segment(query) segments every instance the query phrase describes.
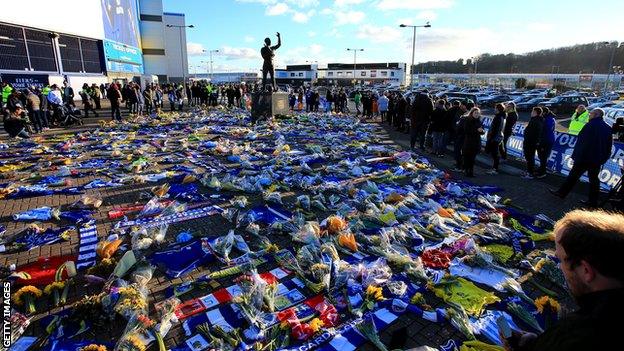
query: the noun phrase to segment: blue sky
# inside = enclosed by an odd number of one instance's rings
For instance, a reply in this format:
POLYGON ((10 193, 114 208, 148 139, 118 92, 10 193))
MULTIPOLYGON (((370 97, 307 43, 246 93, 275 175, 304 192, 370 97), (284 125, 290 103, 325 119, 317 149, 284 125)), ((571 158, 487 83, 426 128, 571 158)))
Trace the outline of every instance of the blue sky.
POLYGON ((276 57, 279 66, 317 61, 322 65, 328 62, 353 62, 353 55, 346 51, 347 47, 364 48, 364 52, 358 53, 358 62, 411 62, 412 29, 398 28, 400 23, 423 24, 429 20, 433 28, 418 28, 415 61, 467 58, 483 53, 520 53, 587 42, 621 40, 624 36, 624 25, 621 20, 624 9, 624 1, 617 0, 582 1, 578 0, 328 0, 164 0, 164 11, 185 13, 187 23, 196 27, 187 31, 190 71, 206 72, 207 57, 201 50, 219 49, 220 53, 214 57, 214 72, 230 70, 258 70, 261 66, 259 52, 264 38, 269 35, 274 41, 277 30, 282 34, 283 44, 276 57))

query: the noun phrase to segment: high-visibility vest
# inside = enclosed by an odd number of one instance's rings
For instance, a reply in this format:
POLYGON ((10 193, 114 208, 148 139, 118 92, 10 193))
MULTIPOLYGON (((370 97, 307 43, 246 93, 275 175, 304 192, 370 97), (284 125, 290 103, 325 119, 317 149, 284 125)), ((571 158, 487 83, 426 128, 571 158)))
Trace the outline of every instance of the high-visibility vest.
POLYGON ((47 96, 51 90, 52 89, 48 86, 45 86, 42 90, 42 94, 45 96, 47 96))
POLYGON ((589 120, 589 113, 586 109, 582 114, 577 116, 577 115, 576 111, 572 116, 569 127, 568 132, 568 133, 573 135, 577 135, 579 134, 581 130, 589 120))
POLYGON ((9 95, 12 93, 13 89, 11 86, 7 85, 2 89, 2 103, 6 103, 8 100, 9 95))

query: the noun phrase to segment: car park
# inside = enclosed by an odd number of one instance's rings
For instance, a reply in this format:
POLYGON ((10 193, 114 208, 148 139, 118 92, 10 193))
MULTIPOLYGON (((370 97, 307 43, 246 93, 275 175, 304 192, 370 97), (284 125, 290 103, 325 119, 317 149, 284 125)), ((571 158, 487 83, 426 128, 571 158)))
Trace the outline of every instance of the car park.
POLYGON ((589 105, 586 97, 579 95, 573 95, 569 96, 558 96, 553 98, 548 101, 544 102, 542 105, 549 108, 553 113, 569 113, 574 111, 579 105, 583 105, 587 106, 589 105))
POLYGON ((535 107, 539 106, 543 103, 550 100, 551 99, 541 97, 537 97, 530 100, 526 102, 516 104, 516 109, 519 111, 529 111, 535 107))

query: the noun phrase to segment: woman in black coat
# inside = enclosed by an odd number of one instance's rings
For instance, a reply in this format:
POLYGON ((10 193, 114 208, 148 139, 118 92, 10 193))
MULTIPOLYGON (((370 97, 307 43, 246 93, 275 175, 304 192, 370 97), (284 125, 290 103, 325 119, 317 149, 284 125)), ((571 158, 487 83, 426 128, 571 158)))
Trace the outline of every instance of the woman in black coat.
POLYGON ((484 131, 481 120, 480 121, 481 112, 479 108, 476 107, 471 109, 464 123, 463 127, 464 141, 462 149, 462 153, 464 158, 464 168, 468 177, 474 177, 474 164, 481 147, 481 137, 484 133, 484 131))

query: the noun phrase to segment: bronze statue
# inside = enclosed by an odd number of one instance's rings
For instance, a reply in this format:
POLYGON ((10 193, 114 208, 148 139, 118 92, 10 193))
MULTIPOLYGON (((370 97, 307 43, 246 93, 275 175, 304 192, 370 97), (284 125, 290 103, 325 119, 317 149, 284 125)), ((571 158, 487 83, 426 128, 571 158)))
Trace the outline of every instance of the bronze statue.
POLYGON ((276 33, 278 41, 277 45, 271 47, 271 41, 269 37, 264 39, 265 44, 261 51, 261 55, 264 61, 262 71, 262 90, 266 89, 266 82, 269 72, 271 76, 271 84, 274 92, 276 89, 276 84, 274 68, 273 59, 275 55, 274 51, 281 47, 281 37, 279 32, 276 33))

